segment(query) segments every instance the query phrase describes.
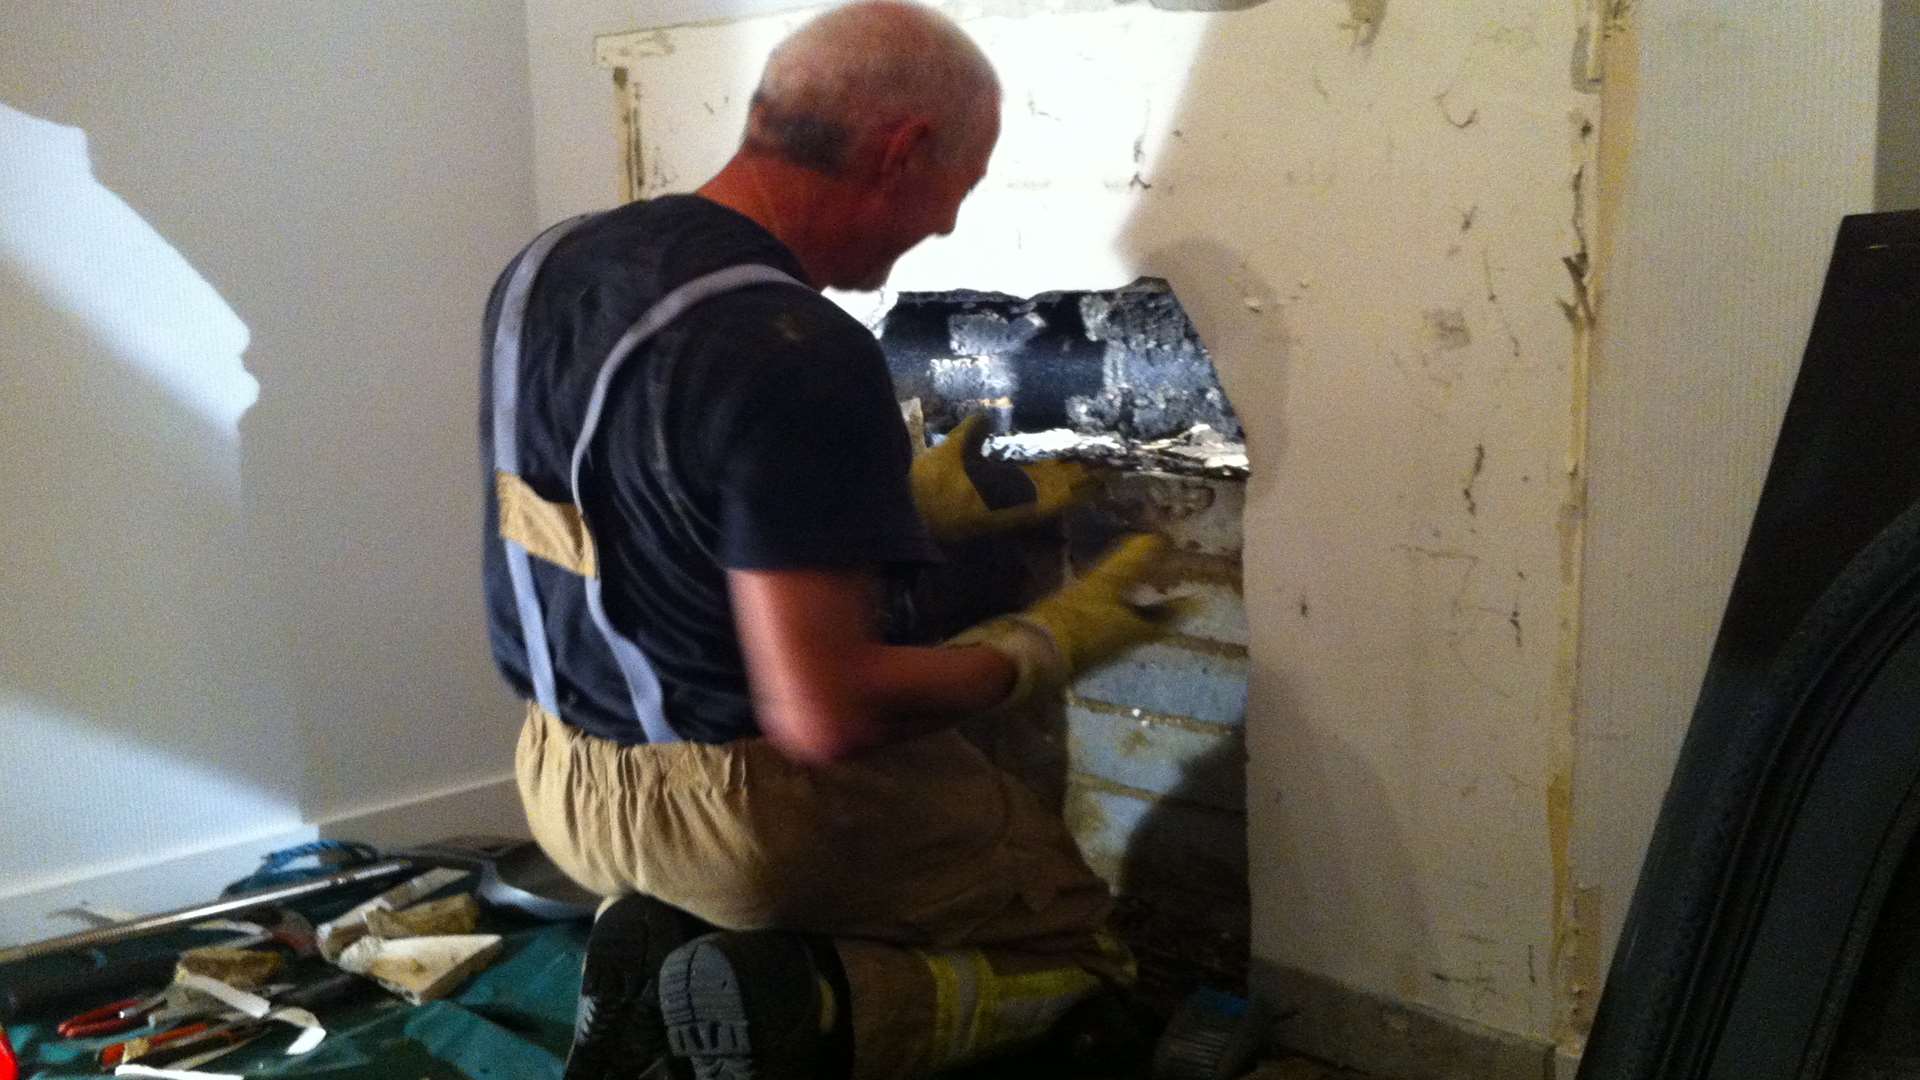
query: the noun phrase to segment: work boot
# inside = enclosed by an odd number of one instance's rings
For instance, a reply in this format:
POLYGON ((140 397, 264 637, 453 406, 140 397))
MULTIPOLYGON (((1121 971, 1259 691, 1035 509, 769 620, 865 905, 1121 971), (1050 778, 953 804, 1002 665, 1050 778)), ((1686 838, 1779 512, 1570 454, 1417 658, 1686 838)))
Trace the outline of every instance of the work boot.
POLYGON ((939 1074, 942 1080, 1148 1080, 1156 1039, 1164 1023, 1130 991, 1106 985, 1068 1010, 1045 1035, 1030 1043, 1005 1049, 999 1055, 939 1074))
POLYGON ((1149 1075, 1155 1044, 1165 1024, 1134 992, 1105 984, 1101 989, 1077 1004, 1064 1015, 1044 1040, 1042 1056, 1052 1063, 1054 1077, 1097 1077, 1103 1080, 1142 1080, 1149 1075))
POLYGON ((834 1011, 825 1006, 835 980, 821 968, 830 961, 801 935, 773 930, 708 933, 669 954, 659 973, 661 1009, 671 1050, 691 1064, 695 1080, 813 1080, 833 1070, 834 1053, 824 1032, 830 1010, 844 1015, 844 1002, 834 1011))
POLYGON ((592 928, 585 955, 573 1042, 565 1066, 562 1080, 665 1080, 685 1076, 685 1070, 670 1054, 659 1008, 658 975, 663 959, 676 948, 711 928, 692 916, 651 897, 637 894, 621 897, 603 909, 592 928))

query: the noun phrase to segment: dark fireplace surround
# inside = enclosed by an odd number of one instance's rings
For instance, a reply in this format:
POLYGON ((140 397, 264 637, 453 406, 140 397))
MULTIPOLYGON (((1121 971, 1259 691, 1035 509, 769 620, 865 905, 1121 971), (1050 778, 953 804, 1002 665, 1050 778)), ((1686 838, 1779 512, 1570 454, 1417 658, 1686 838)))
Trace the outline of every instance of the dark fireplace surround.
POLYGON ((1854 1080, 1920 1076, 1920 707, 1920 287, 1920 212, 1851 216, 1842 226, 1812 332, 1691 724, 1647 854, 1579 1071, 1580 1080, 1854 1080))

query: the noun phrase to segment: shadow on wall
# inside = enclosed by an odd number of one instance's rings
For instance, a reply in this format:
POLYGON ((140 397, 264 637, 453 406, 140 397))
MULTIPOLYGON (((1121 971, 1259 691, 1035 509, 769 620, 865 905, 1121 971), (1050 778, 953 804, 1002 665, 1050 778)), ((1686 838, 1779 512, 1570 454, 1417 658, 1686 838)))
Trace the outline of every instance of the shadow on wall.
POLYGON ((236 820, 257 831, 298 824, 297 798, 285 782, 292 735, 271 687, 255 677, 268 651, 253 605, 241 509, 238 420, 257 392, 241 361, 249 331, 213 288, 136 212, 92 176, 85 134, 0 105, 0 270, 0 305, 7 331, 0 368, 0 433, 4 433, 8 550, 0 570, 8 617, 0 650, 0 704, 9 746, 0 774, 9 823, 0 851, 9 891, 26 890, 99 864, 150 856, 232 832, 236 820))
MULTIPOLYGON (((1286 247, 1291 236, 1340 229, 1329 216, 1295 222, 1271 220, 1260 193, 1282 183, 1321 183, 1304 148, 1315 137, 1311 128, 1265 104, 1253 89, 1274 79, 1274 58, 1236 44, 1234 13, 1193 14, 1211 20, 1178 103, 1168 103, 1167 139, 1137 155, 1141 196, 1118 242, 1140 272, 1168 279, 1192 320, 1245 427, 1250 464, 1243 559, 1251 637, 1246 742, 1253 941, 1302 943, 1297 955, 1267 955, 1252 959, 1253 988, 1283 1017, 1295 1006, 1287 999, 1294 969, 1327 970, 1330 956, 1387 953, 1399 994, 1429 1000, 1435 969, 1431 919, 1389 788, 1372 763, 1323 727, 1302 723, 1301 708, 1288 690, 1288 675, 1273 665, 1275 635, 1298 632, 1275 616, 1275 591, 1291 588, 1271 541, 1290 532, 1279 527, 1289 509, 1277 487, 1277 464, 1296 448, 1282 419, 1289 415, 1289 370, 1296 361, 1286 308, 1299 289, 1264 278, 1255 245, 1286 247), (1271 148, 1283 162, 1252 158, 1256 145, 1271 148), (1222 190, 1246 195, 1238 206, 1221 204, 1222 190), (1416 941, 1405 941, 1409 928, 1427 928, 1416 941)), ((1351 48, 1364 60, 1388 15, 1385 0, 1346 0, 1351 48)), ((1139 861, 1143 866, 1155 836, 1177 838, 1177 823, 1171 819, 1142 828, 1139 861)), ((1311 617, 1302 597, 1300 619, 1311 617)))
MULTIPOLYGON (((490 815, 486 829, 508 828, 519 815, 505 778, 520 714, 488 661, 479 578, 481 479, 476 446, 478 324, 492 276, 532 233, 530 162, 519 151, 528 136, 525 6, 506 0, 434 0, 397 6, 372 0, 289 7, 223 0, 153 6, 135 35, 111 33, 92 4, 29 3, 21 35, 0 35, 0 63, 21 107, 90 131, 96 174, 173 243, 252 328, 247 360, 261 396, 238 424, 239 511, 247 540, 230 565, 251 571, 247 614, 268 662, 231 665, 275 695, 275 736, 290 730, 276 780, 308 823, 329 824, 441 793, 490 815), (96 71, 126 72, 125 78, 86 79, 96 71)), ((208 698, 221 714, 251 715, 248 702, 208 698)), ((232 820, 203 843, 251 825, 232 820)))

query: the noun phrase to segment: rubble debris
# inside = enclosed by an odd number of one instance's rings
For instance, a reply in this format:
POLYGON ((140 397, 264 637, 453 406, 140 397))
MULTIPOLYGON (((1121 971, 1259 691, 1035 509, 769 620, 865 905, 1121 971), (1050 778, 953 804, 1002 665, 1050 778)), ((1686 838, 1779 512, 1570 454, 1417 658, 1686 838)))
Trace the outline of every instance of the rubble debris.
POLYGON ((1206 424, 1198 424, 1170 438, 1136 442, 1113 434, 1083 434, 1068 428, 993 437, 985 443, 988 455, 1014 461, 1061 459, 1135 470, 1142 469, 1228 479, 1248 477, 1250 468, 1244 443, 1229 440, 1206 424))
POLYGON ((377 910, 369 912, 366 918, 366 927, 369 934, 389 939, 438 935, 459 935, 472 933, 477 926, 480 913, 478 902, 472 894, 464 893, 423 903, 398 911, 377 910))
POLYGON ((267 985, 285 964, 283 955, 274 951, 216 946, 189 949, 179 955, 175 974, 187 973, 205 976, 237 988, 251 990, 267 985))
POLYGON ((910 444, 915 458, 928 448, 926 421, 921 399, 914 397, 900 402, 902 418, 908 432, 910 444))
POLYGON ((1046 292, 1027 299, 973 290, 903 293, 881 323, 879 334, 900 399, 920 398, 929 428, 944 432, 970 413, 986 411, 1002 432, 1037 433, 1065 427, 1083 435, 1114 435, 1130 445, 1179 438, 1203 425, 1231 443, 1243 439, 1241 427, 1194 327, 1165 280, 1144 278, 1118 290, 1046 292))
POLYGON ((369 913, 378 910, 392 910, 408 906, 470 875, 470 870, 439 868, 419 875, 355 907, 333 920, 316 928, 320 953, 330 961, 337 961, 342 952, 354 942, 367 933, 366 920, 369 913))
POLYGON ((500 934, 466 934, 393 939, 365 936, 354 942, 339 957, 336 964, 344 970, 367 976, 416 1006, 446 996, 469 977, 489 965, 503 949, 500 934))

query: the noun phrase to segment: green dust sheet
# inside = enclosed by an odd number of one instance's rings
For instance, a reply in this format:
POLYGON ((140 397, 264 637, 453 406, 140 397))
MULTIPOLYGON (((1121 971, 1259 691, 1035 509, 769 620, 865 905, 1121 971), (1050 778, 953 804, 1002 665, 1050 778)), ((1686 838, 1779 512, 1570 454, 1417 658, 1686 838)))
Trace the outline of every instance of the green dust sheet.
MULTIPOLYGON (((289 1057, 282 1052, 297 1032, 291 1026, 201 1067, 204 1071, 258 1077, 340 1080, 557 1080, 570 1041, 588 924, 580 922, 527 927, 506 934, 502 957, 449 998, 414 1008, 386 994, 315 1010, 328 1032, 325 1042, 305 1056, 289 1057)), ((23 1066, 22 1075, 37 1080, 65 1080, 103 1075, 93 1062, 98 1049, 128 1036, 123 1035, 84 1040, 57 1040, 46 1025, 8 1027, 23 1066)))

